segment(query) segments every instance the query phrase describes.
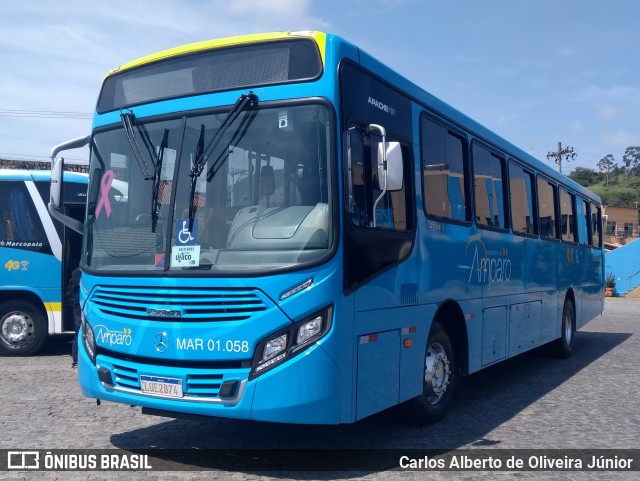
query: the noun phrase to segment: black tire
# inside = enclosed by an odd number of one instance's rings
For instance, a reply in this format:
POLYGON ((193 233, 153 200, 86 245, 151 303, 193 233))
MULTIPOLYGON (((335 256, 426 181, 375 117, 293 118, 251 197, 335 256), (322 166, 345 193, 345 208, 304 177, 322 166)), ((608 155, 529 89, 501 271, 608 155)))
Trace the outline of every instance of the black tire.
POLYGON ((7 356, 24 356, 33 354, 39 350, 45 343, 47 339, 47 323, 41 311, 28 302, 21 300, 10 300, 0 304, 0 355, 7 356))
POLYGON ((561 332, 561 338, 555 341, 552 345, 552 351, 555 356, 562 358, 568 358, 572 355, 574 344, 576 320, 575 319, 575 308, 571 299, 567 298, 564 303, 563 310, 561 332))
POLYGON ((458 381, 457 366, 457 361, 451 340, 447 332, 439 322, 434 322, 429 335, 425 351, 423 370, 423 393, 409 402, 414 420, 420 424, 427 425, 437 422, 444 416, 454 397, 458 381))

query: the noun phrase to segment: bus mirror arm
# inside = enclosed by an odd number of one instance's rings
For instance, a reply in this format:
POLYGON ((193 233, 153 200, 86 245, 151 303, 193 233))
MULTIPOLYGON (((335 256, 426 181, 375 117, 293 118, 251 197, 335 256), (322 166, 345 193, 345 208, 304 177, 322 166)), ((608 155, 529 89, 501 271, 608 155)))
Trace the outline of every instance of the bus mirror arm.
POLYGON ((403 175, 402 152, 399 142, 387 142, 386 137, 386 131, 383 126, 376 124, 369 124, 369 132, 376 132, 381 136, 381 140, 378 146, 375 163, 378 171, 378 180, 381 193, 374 202, 373 211, 373 227, 376 227, 376 210, 379 203, 388 191, 397 191, 402 189, 403 183, 403 175))
POLYGON ((56 157, 61 151, 83 147, 88 144, 90 140, 90 135, 65 142, 54 147, 51 152, 51 175, 50 198, 48 206, 48 210, 51 216, 66 226, 81 234, 83 231, 83 223, 64 214, 63 203, 63 191, 64 159, 56 157))
POLYGON ((372 215, 373 219, 373 227, 376 227, 377 216, 376 213, 378 204, 387 192, 387 171, 386 148, 386 130, 382 126, 375 124, 369 124, 369 131, 377 131, 381 137, 381 141, 376 155, 376 164, 378 168, 378 181, 380 184, 380 178, 382 177, 381 193, 376 199, 373 206, 373 211, 372 215))
POLYGON ((89 144, 90 140, 90 136, 85 136, 74 139, 65 142, 55 146, 52 150, 50 156, 52 163, 56 156, 61 152, 65 150, 70 150, 80 148, 85 146, 89 144))

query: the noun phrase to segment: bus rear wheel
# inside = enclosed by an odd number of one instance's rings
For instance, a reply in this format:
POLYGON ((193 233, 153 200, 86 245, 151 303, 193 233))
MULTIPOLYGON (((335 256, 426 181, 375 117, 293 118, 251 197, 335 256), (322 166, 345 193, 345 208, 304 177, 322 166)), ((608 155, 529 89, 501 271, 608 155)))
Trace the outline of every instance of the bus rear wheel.
POLYGON ((427 343, 425 354, 423 380, 423 393, 412 400, 412 406, 415 419, 418 423, 426 425, 436 422, 443 417, 453 398, 457 383, 457 365, 454 350, 448 333, 439 322, 435 322, 432 326, 427 343))
POLYGON ((29 303, 21 300, 11 300, 5 302, 0 305, 0 354, 7 356, 20 356, 33 354, 43 346, 47 338, 47 325, 44 317, 40 311, 29 303))

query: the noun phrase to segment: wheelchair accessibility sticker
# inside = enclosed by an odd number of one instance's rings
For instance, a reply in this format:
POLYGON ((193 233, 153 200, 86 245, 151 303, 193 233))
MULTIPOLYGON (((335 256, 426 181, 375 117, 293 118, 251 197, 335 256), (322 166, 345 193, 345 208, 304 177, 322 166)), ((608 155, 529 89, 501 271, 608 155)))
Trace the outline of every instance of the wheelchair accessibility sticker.
POLYGON ((189 220, 178 219, 175 226, 175 244, 172 248, 171 257, 171 267, 195 267, 199 266, 200 256, 200 245, 197 244, 198 224, 198 219, 193 220, 192 230, 189 230, 189 220))
POLYGON ((189 227, 189 220, 178 219, 176 223, 175 230, 175 244, 180 246, 195 245, 197 240, 198 230, 198 219, 194 219, 192 229, 190 232, 189 227))

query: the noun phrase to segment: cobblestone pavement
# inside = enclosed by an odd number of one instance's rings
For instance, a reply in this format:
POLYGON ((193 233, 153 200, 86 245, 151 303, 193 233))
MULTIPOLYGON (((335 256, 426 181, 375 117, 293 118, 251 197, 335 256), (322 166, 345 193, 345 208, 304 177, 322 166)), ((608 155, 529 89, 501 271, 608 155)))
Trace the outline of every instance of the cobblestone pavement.
MULTIPOLYGON (((500 364, 468 378, 463 391, 445 420, 431 427, 414 427, 396 410, 387 411, 352 425, 338 426, 303 426, 245 422, 222 419, 179 420, 141 415, 139 408, 103 402, 101 406, 82 396, 70 366, 69 339, 53 339, 39 356, 28 358, 0 358, 0 449, 52 449, 75 448, 107 449, 176 448, 273 449, 319 448, 396 449, 636 449, 640 448, 640 381, 640 299, 614 299, 606 300, 605 314, 592 321, 577 334, 574 355, 566 360, 555 359, 538 350, 500 364)), ((402 480, 485 479, 596 480, 640 479, 640 472, 471 472, 377 470, 373 472, 300 472, 192 471, 198 466, 184 465, 191 471, 145 472, 0 472, 1 479, 89 480, 93 481, 129 479, 163 480, 230 479, 322 479, 402 480)))

